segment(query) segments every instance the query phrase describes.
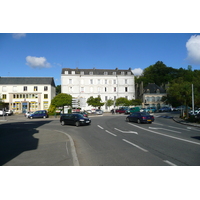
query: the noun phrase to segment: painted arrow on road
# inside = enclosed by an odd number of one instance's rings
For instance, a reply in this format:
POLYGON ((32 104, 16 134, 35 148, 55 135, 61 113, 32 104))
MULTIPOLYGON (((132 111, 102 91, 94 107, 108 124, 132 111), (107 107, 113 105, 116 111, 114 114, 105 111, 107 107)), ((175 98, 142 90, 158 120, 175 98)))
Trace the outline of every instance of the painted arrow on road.
POLYGON ((123 131, 116 128, 113 128, 116 130, 123 133, 130 133, 139 134, 137 132, 131 131, 123 131))

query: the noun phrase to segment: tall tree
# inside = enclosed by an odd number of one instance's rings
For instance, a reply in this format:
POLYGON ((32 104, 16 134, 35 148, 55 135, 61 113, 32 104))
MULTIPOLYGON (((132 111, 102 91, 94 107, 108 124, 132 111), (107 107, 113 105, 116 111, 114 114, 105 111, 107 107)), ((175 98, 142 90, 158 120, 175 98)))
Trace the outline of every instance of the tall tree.
POLYGON ((94 98, 93 96, 89 97, 87 100, 88 105, 90 105, 96 108, 96 107, 100 107, 104 105, 105 104, 101 102, 101 98, 99 94, 98 97, 94 98))

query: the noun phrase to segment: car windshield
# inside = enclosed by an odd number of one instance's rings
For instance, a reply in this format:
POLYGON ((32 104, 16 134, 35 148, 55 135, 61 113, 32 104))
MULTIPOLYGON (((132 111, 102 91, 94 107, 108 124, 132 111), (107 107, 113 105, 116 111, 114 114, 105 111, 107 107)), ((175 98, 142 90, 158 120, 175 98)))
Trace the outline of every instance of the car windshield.
POLYGON ((150 114, 145 112, 141 112, 141 116, 150 116, 150 114))

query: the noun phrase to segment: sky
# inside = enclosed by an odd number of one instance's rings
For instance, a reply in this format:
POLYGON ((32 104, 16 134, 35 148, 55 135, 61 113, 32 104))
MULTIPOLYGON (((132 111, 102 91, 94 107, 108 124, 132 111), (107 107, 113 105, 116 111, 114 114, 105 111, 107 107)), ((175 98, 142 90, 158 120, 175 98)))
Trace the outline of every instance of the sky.
POLYGON ((0 33, 0 67, 1 69, 0 76, 5 77, 54 77, 55 83, 56 85, 60 85, 61 73, 61 68, 71 68, 90 69, 94 68, 99 69, 126 69, 131 68, 135 75, 140 75, 144 69, 154 64, 158 61, 162 61, 166 66, 176 68, 183 68, 187 69, 188 65, 192 65, 192 69, 200 70, 200 33, 26 33, 0 33))

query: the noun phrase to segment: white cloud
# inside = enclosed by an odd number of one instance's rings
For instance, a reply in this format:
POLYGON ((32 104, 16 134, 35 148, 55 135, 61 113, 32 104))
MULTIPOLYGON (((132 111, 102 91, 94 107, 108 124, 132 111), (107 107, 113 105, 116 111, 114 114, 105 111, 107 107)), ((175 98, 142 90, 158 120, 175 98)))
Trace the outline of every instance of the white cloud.
POLYGON ((140 68, 136 68, 133 70, 131 71, 133 72, 135 76, 141 75, 143 72, 144 71, 140 68))
POLYGON ((188 56, 187 58, 191 63, 192 64, 200 65, 200 35, 193 35, 193 37, 192 35, 188 41, 187 40, 186 47, 188 52, 188 56))
POLYGON ((50 63, 48 63, 45 57, 39 57, 27 56, 26 59, 27 63, 26 64, 32 68, 49 68, 51 67, 50 63))
POLYGON ((13 38, 18 39, 19 39, 26 36, 26 33, 13 33, 12 36, 13 38))

